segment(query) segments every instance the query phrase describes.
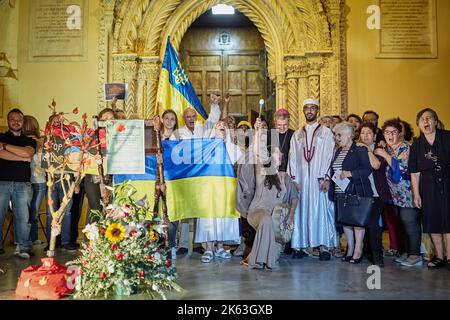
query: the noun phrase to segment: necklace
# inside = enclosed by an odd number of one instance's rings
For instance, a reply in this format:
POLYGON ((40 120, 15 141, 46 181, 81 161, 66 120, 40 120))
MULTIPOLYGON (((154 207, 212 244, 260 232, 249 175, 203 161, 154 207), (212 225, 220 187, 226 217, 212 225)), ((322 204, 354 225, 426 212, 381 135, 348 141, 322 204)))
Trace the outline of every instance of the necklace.
POLYGON ((313 158, 315 151, 315 146, 313 146, 315 136, 318 130, 321 126, 320 123, 314 131, 313 134, 311 141, 311 145, 309 145, 308 140, 308 136, 306 128, 306 126, 303 127, 303 132, 305 133, 306 145, 306 151, 304 146, 303 149, 304 157, 308 164, 309 165, 313 158))

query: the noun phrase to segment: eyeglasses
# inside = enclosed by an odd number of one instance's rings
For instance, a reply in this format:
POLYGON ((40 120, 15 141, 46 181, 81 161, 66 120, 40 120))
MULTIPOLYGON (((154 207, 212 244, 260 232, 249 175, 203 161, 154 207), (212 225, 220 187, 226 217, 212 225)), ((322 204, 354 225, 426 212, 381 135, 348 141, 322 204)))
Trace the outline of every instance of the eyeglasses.
POLYGON ((399 131, 397 130, 390 131, 386 130, 384 131, 384 135, 389 136, 395 136, 399 134, 399 131))
POLYGON ((305 111, 316 111, 320 108, 317 106, 304 106, 303 109, 305 111))

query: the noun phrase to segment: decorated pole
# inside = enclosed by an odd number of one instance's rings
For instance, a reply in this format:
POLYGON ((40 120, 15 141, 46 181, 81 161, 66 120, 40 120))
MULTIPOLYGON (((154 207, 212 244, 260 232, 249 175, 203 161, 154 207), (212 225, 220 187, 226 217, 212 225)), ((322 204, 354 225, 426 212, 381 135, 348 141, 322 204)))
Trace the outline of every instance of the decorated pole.
MULTIPOLYGON (((84 164, 84 155, 89 142, 86 134, 87 126, 85 113, 83 116, 83 123, 81 127, 80 153, 78 160, 79 166, 77 169, 77 173, 73 181, 68 173, 65 172, 67 162, 64 157, 60 158, 56 157, 57 164, 52 163, 52 150, 55 137, 54 130, 59 129, 66 144, 70 139, 70 133, 65 133, 64 126, 64 112, 56 113, 56 103, 53 98, 50 108, 54 111, 50 120, 47 122, 45 130, 46 140, 45 148, 47 153, 47 162, 48 166, 47 173, 48 179, 47 183, 48 189, 47 197, 48 205, 52 217, 51 228, 51 234, 49 248, 47 252, 47 257, 54 257, 54 253, 56 241, 56 237, 61 233, 61 227, 66 209, 71 200, 76 189, 80 184, 85 175, 84 164), (58 210, 54 206, 53 193, 56 183, 60 183, 64 196, 58 210), (55 175, 59 175, 59 179, 56 182, 55 175)), ((78 113, 77 107, 73 111, 74 115, 78 113)))
POLYGON ((155 199, 153 211, 153 217, 157 216, 159 212, 159 200, 162 199, 163 223, 162 225, 165 242, 165 247, 168 248, 169 246, 169 239, 168 230, 170 221, 168 216, 166 199, 166 195, 164 171, 163 150, 161 142, 160 127, 161 123, 158 114, 158 109, 160 109, 160 104, 159 102, 156 109, 155 107, 154 125, 154 129, 156 134, 157 164, 157 174, 155 186, 155 199))

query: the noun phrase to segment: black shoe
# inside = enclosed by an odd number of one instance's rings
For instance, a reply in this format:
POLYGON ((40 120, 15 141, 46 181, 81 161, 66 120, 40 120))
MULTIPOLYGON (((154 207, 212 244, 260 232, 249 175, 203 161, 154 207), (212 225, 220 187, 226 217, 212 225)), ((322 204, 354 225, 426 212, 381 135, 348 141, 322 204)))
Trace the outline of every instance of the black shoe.
POLYGON ((310 255, 308 254, 302 250, 294 250, 293 254, 292 255, 292 259, 301 259, 308 256, 310 255))
POLYGON ((5 254, 5 250, 2 248, 0 248, 0 255, 1 255, 5 254))
POLYGON ((74 252, 77 251, 77 247, 73 244, 70 243, 63 245, 63 249, 70 252, 74 252))
POLYGON ((359 257, 361 258, 353 259, 351 259, 350 262, 352 264, 360 264, 362 262, 363 258, 363 256, 359 257))
POLYGON ((187 253, 189 251, 187 250, 189 249, 185 248, 182 247, 178 249, 176 253, 178 255, 183 255, 187 253))
POLYGON ((195 252, 203 255, 204 253, 204 248, 202 247, 194 247, 193 250, 193 252, 195 252))
POLYGON ((346 262, 350 262, 350 261, 352 258, 352 256, 346 256, 342 258, 341 261, 346 262))
POLYGON ((326 261, 330 260, 331 256, 331 254, 330 253, 326 251, 321 251, 323 252, 320 252, 319 256, 319 260, 322 261, 326 261))

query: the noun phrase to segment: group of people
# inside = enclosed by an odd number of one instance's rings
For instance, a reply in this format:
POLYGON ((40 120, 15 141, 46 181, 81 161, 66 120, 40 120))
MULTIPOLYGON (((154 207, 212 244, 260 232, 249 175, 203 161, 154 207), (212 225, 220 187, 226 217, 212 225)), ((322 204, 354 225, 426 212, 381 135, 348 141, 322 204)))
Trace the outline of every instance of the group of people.
MULTIPOLYGON (((229 259, 233 256, 227 246, 239 246, 232 254, 243 255, 242 264, 248 267, 274 269, 283 250, 295 259, 313 255, 326 262, 334 256, 347 263, 360 264, 365 256, 374 264, 383 267, 383 256, 395 254, 395 262, 407 267, 422 265, 424 244, 433 243, 426 249, 430 255, 427 268, 450 267, 450 197, 446 197, 450 189, 450 132, 445 131, 435 111, 427 108, 418 112, 416 122, 421 132, 415 139, 410 124, 397 118, 388 120, 379 129, 377 112, 367 110, 362 117, 351 113, 344 122, 339 116, 324 116, 320 118, 320 102, 314 99, 306 99, 301 107, 307 124, 297 131, 289 129, 289 111, 278 109, 274 115, 274 128, 270 129, 268 121, 258 117, 253 126, 245 121, 236 126, 234 118, 228 114, 229 96, 225 96, 222 109, 220 105, 222 97, 211 94, 211 113, 204 123, 199 123, 195 109, 186 109, 182 116, 184 126, 180 127, 176 113, 169 109, 153 120, 162 140, 209 138, 223 139, 230 159, 234 164, 237 178, 236 209, 241 214, 240 218, 207 218, 194 219, 193 251, 200 253, 202 263, 210 263, 214 258, 229 259), (365 225, 350 225, 338 220, 342 209, 338 204, 346 195, 356 195, 373 199, 369 219, 365 225), (272 214, 280 205, 286 208, 286 224, 293 228, 291 241, 285 245, 277 242, 272 214), (389 232, 389 248, 382 248, 382 232, 385 227, 389 232), (336 180, 344 180, 349 183, 344 187, 336 180), (345 249, 340 248, 345 237, 345 249)), ((17 108, 8 113, 8 132, 0 135, 0 225, 3 225, 9 202, 13 205, 15 238, 18 245, 16 255, 27 259, 32 255, 31 246, 37 239, 37 218, 46 187, 45 170, 41 168, 39 151, 41 143, 38 123, 32 116, 25 116, 17 108)), ((90 209, 102 211, 98 176, 87 174, 81 188, 67 208, 62 228, 61 245, 65 250, 76 250, 83 189, 87 196, 90 209)), ((172 258, 187 253, 189 245, 189 221, 170 222, 169 236, 172 258)), ((115 110, 106 108, 99 115, 99 120, 111 120, 119 117, 115 110)), ((47 213, 47 235, 49 239, 51 215, 47 213)), ((0 254, 5 252, 0 244, 0 254)))

